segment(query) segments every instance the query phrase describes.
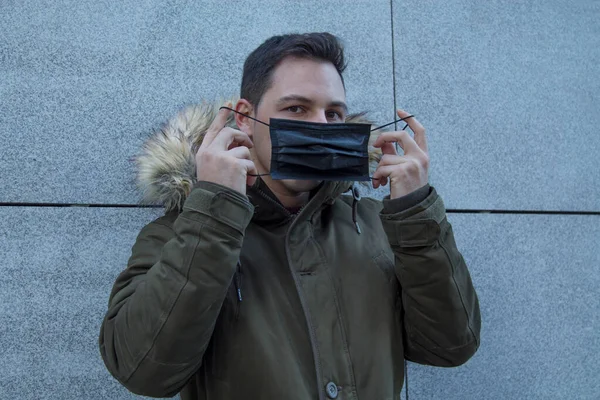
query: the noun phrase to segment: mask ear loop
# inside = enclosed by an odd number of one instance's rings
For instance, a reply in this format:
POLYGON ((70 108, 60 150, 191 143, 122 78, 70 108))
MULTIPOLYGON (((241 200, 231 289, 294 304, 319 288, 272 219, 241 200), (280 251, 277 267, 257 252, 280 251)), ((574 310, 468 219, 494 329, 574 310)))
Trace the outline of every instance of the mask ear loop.
POLYGON ((243 116, 251 119, 264 125, 268 127, 270 127, 270 125, 262 121, 249 116, 231 108, 224 106, 223 106, 219 108, 219 110, 223 109, 227 109, 243 116))
MULTIPOLYGON (((391 125, 409 118, 414 117, 414 115, 409 115, 409 116, 399 119, 389 123, 383 125, 375 128, 370 131, 372 132, 378 130, 391 125)), ((408 123, 407 123, 402 130, 406 129, 407 126, 408 128, 408 123)))

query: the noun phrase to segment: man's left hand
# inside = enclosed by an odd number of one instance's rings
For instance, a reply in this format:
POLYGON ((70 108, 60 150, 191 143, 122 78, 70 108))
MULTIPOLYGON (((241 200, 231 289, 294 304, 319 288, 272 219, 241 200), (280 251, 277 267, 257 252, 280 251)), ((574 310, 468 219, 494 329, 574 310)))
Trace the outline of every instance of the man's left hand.
MULTIPOLYGON (((428 183, 429 156, 424 127, 413 116, 405 120, 409 127, 414 133, 414 139, 405 131, 384 132, 374 142, 373 146, 382 150, 383 155, 373 176, 373 185, 375 189, 390 182, 390 198, 395 199, 410 193, 422 187, 428 183), (398 155, 394 143, 398 143, 404 151, 404 155, 398 155)), ((401 118, 407 117, 411 114, 399 109, 396 114, 401 118)))

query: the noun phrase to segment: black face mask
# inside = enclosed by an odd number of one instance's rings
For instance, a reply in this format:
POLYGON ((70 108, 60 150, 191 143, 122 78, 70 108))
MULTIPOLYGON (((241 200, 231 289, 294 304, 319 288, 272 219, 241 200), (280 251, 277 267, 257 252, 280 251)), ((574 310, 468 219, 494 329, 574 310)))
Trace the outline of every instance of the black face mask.
POLYGON ((347 181, 369 181, 369 165, 368 144, 371 126, 367 124, 353 123, 320 123, 271 118, 269 124, 272 149, 270 175, 274 179, 324 180, 347 181))
MULTIPOLYGON (((371 180, 369 173, 369 163, 368 144, 371 132, 392 124, 398 121, 372 129, 370 124, 354 123, 319 123, 294 120, 270 118, 270 125, 254 118, 243 115, 269 127, 272 148, 270 173, 256 176, 270 175, 275 180, 286 179, 335 181, 366 181, 371 180)), ((237 111, 227 107, 222 107, 238 113, 237 111)))

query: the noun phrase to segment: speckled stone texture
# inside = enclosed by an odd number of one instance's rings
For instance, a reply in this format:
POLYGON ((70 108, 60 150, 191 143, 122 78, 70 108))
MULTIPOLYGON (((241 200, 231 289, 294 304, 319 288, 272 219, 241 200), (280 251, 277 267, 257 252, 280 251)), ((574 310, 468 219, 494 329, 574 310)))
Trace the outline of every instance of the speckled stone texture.
POLYGON ((483 400, 516 399, 538 400, 547 399, 600 399, 599 369, 596 355, 600 352, 600 323, 598 318, 600 277, 599 273, 600 255, 597 250, 600 233, 600 216, 520 215, 483 214, 477 215, 451 214, 449 218, 455 232, 457 244, 469 267, 480 301, 482 316, 481 347, 474 357, 463 366, 449 369, 423 366, 409 362, 408 375, 408 400, 483 400))
POLYGON ((431 156, 431 181, 445 196, 447 207, 463 209, 600 210, 600 134, 600 106, 600 2, 590 0, 573 2, 567 0, 507 2, 503 1, 450 0, 446 1, 392 0, 393 8, 396 97, 397 105, 416 115, 427 129, 431 156))
POLYGON ((144 225, 163 213, 161 209, 115 209, 72 207, 68 208, 0 207, 0 350, 0 399, 56 399, 67 400, 126 399, 141 398, 131 394, 109 375, 100 356, 98 341, 101 321, 106 311, 111 287, 118 274, 125 268, 137 235, 144 225))
POLYGON ((313 0, 301 2, 275 1, 245 3, 229 1, 124 1, 37 1, 25 0, 0 4, 0 140, 1 144, 0 176, 6 177, 0 190, 0 202, 62 202, 120 204, 135 203, 140 199, 133 187, 133 164, 127 160, 137 153, 143 140, 151 130, 187 104, 239 94, 243 61, 249 53, 271 35, 291 32, 330 31, 345 40, 349 64, 346 75, 348 101, 352 111, 370 110, 376 120, 386 122, 394 119, 392 44, 389 0, 366 0, 354 2, 313 0))

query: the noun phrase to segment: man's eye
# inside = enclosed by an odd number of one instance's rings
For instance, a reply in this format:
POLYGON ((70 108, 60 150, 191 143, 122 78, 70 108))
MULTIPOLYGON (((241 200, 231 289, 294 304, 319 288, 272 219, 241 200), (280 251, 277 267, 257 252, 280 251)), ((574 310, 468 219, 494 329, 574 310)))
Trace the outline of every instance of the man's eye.
POLYGON ((337 120, 335 119, 340 120, 344 118, 342 116, 339 112, 335 111, 328 111, 326 115, 328 119, 337 120))
POLYGON ((297 106, 290 106, 292 107, 288 107, 286 110, 291 112, 294 113, 298 113, 302 111, 301 107, 297 106))

